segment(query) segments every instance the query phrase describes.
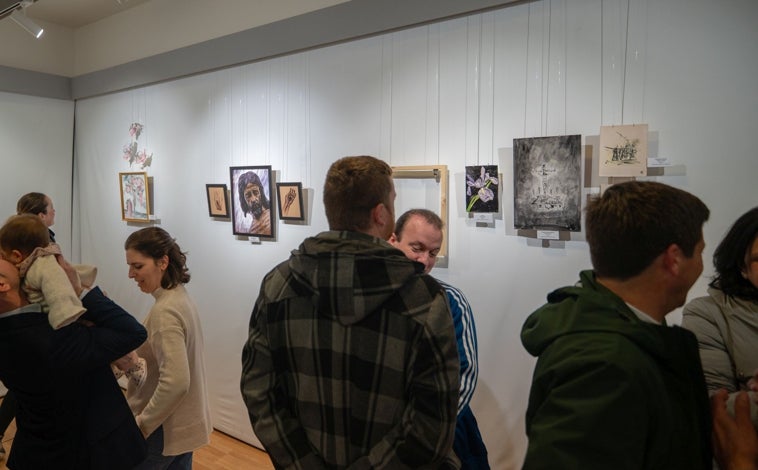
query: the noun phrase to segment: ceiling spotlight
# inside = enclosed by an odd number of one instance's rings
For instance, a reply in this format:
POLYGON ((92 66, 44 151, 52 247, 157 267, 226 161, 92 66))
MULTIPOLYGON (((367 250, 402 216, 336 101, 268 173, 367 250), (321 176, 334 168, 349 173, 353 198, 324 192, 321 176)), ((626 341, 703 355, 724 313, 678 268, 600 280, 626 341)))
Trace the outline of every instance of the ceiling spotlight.
POLYGON ((44 31, 43 28, 38 25, 25 15, 21 13, 18 10, 13 12, 9 17, 24 29, 37 38, 41 37, 44 31))

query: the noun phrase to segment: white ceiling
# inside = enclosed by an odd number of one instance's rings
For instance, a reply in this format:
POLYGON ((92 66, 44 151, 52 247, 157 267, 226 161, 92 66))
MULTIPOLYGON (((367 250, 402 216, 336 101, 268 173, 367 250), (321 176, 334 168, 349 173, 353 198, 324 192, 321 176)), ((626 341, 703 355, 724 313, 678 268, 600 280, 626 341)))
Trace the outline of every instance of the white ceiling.
POLYGON ((26 9, 26 13, 29 17, 69 28, 76 29, 144 3, 151 0, 38 0, 26 9))
MULTIPOLYGON (((346 0, 38 0, 26 7, 25 14, 45 29, 44 35, 38 40, 10 20, 0 20, 0 44, 11 44, 15 47, 0 47, 0 66, 69 77, 77 76, 109 68, 225 36, 350 1, 346 0)), ((385 0, 367 0, 381 2, 385 0)))
MULTIPOLYGON (((265 25, 332 7, 340 19, 346 10, 356 17, 353 21, 342 18, 347 30, 353 31, 364 23, 361 11, 370 11, 374 8, 392 10, 393 21, 405 24, 401 19, 406 8, 412 18, 431 18, 438 12, 468 11, 469 5, 473 5, 473 9, 523 0, 404 0, 361 0, 352 6, 336 7, 354 0, 23 0, 30 4, 24 13, 45 28, 45 34, 37 40, 12 21, 0 20, 0 44, 14 44, 0 49, 0 66, 66 77, 76 77, 130 63, 265 25)), ((304 36, 300 31, 295 31, 294 37, 304 36)), ((383 19, 373 26, 381 26, 383 19)))

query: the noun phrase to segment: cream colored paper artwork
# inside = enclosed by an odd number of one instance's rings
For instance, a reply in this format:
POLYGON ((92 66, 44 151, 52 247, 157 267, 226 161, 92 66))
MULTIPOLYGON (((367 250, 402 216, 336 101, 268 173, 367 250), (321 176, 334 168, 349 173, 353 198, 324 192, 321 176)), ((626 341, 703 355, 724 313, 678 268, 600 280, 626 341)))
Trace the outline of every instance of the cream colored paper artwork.
POLYGON ((630 125, 602 126, 600 130, 599 176, 612 177, 638 177, 647 175, 647 163, 648 153, 647 146, 648 124, 635 124, 630 125))

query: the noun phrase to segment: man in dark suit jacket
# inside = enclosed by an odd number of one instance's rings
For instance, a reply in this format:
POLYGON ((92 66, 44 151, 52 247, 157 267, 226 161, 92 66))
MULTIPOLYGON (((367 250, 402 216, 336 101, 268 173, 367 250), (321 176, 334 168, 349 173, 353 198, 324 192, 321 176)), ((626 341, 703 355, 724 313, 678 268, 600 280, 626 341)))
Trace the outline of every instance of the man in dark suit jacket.
MULTIPOLYGON (((82 301, 87 310, 81 321, 55 331, 50 327, 46 314, 42 313, 39 304, 29 304, 21 290, 17 270, 11 263, 0 259, 0 380, 15 393, 18 401, 17 430, 7 467, 14 470, 37 469, 129 469, 144 460, 146 453, 145 443, 126 401, 110 369, 111 362, 138 347, 146 338, 147 332, 132 316, 103 295, 99 288, 93 288, 83 295, 82 301)), ((81 285, 75 285, 75 290, 81 294, 81 285)), ((71 276, 70 266, 63 266, 71 276)))

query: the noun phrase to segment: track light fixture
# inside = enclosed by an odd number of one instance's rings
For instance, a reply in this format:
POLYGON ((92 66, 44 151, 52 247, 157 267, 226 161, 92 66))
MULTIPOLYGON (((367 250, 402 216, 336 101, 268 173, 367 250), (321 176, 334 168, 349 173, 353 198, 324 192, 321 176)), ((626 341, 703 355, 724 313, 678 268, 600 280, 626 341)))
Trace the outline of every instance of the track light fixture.
POLYGON ((31 34, 36 38, 40 38, 45 30, 35 23, 29 18, 18 10, 17 10, 10 14, 10 18, 20 26, 31 34))

